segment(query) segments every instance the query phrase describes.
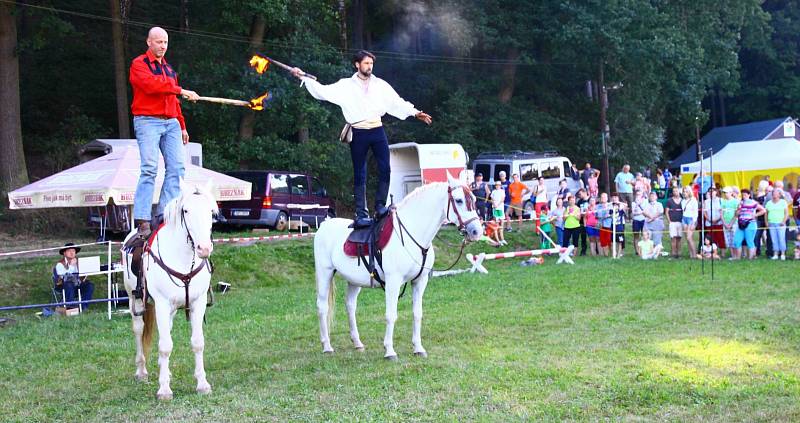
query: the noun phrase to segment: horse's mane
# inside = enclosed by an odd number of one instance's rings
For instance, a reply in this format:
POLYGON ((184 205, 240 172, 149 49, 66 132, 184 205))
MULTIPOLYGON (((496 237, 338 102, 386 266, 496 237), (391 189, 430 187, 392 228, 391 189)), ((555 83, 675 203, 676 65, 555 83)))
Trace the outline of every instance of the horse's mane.
POLYGON ((181 195, 169 201, 164 208, 164 225, 178 225, 180 221, 180 215, 183 204, 184 195, 201 195, 207 198, 213 205, 212 211, 217 212, 218 210, 217 205, 210 193, 198 187, 192 187, 192 191, 183 191, 182 189, 181 195))
MULTIPOLYGON (((434 182, 422 185, 416 188, 401 201, 398 205, 398 207, 402 207, 408 202, 413 201, 413 199, 429 191, 440 187, 443 185, 449 187, 449 183, 445 182, 434 182)), ((461 186, 464 192, 467 203, 468 210, 474 210, 474 199, 472 193, 467 186, 462 184, 461 186)))
POLYGON ((164 225, 177 225, 179 221, 179 214, 182 207, 182 194, 167 203, 164 208, 164 225))
POLYGON ((397 207, 401 207, 412 201, 417 197, 425 193, 434 189, 439 188, 443 185, 449 185, 444 182, 432 182, 434 183, 425 184, 420 186, 415 189, 409 194, 399 203, 398 203, 397 207))

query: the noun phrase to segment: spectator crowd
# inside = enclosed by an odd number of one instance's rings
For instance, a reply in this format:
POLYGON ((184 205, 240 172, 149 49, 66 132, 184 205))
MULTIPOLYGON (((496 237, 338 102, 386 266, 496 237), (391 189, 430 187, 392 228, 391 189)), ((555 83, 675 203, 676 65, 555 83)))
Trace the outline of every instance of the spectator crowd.
POLYGON ((556 194, 548 193, 543 177, 531 188, 519 181, 519 175, 513 173, 510 181, 503 171, 491 187, 478 173, 471 188, 476 197, 480 214, 487 222, 486 239, 496 246, 505 245, 504 232, 514 230, 511 223, 516 220, 518 230, 522 230, 523 210, 532 221, 542 248, 552 248, 551 241, 562 247, 575 246, 572 254, 621 257, 626 254, 634 254, 644 259, 656 259, 662 256, 696 259, 753 259, 763 254, 773 260, 800 259, 800 191, 782 181, 761 180, 754 191, 734 186, 716 187, 712 176, 703 169, 690 185, 680 187, 679 181, 666 169, 654 172, 632 173, 628 164, 613 179, 614 193, 599 192, 597 183, 600 173, 587 163, 582 171, 572 165, 568 176, 578 182, 579 190, 571 192, 565 179, 560 181, 556 194), (525 194, 530 194, 528 208, 525 201, 525 194))

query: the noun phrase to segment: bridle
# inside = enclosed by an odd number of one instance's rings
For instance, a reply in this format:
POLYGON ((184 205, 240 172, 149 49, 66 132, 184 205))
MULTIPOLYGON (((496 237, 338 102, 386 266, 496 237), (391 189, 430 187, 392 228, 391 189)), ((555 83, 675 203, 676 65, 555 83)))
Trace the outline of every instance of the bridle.
MULTIPOLYGON (((451 205, 458 220, 458 229, 465 235, 462 241, 459 254, 456 260, 447 268, 443 271, 451 270, 458 262, 461 258, 465 247, 467 243, 466 232, 466 226, 479 219, 478 215, 465 221, 459 212, 454 198, 452 193, 459 187, 452 187, 448 186, 448 197, 446 218, 448 223, 452 223, 449 218, 451 205)), ((416 275, 409 280, 415 281, 422 273, 424 269, 428 253, 432 245, 424 247, 415 239, 405 226, 400 218, 399 214, 394 213, 400 228, 399 232, 401 240, 401 244, 405 245, 403 238, 404 231, 420 250, 422 255, 422 262, 420 265, 420 269, 416 275)), ((460 188, 462 189, 465 197, 466 206, 468 211, 475 211, 475 202, 471 192, 467 187, 462 185, 460 188)), ((405 293, 406 284, 404 284, 400 297, 405 293)), ((428 270, 435 270, 432 267, 428 270)))
MULTIPOLYGON (((204 258, 200 264, 195 268, 197 254, 195 242, 187 225, 185 218, 186 210, 182 207, 180 211, 181 221, 181 225, 187 233, 187 244, 191 245, 192 255, 192 262, 190 268, 190 272, 186 273, 182 273, 175 270, 170 267, 157 255, 152 252, 148 244, 147 250, 155 263, 167 273, 171 281, 175 286, 180 287, 173 277, 183 282, 183 286, 185 291, 185 311, 187 322, 189 319, 190 308, 189 303, 189 287, 191 280, 206 267, 211 275, 214 271, 213 263, 208 258, 204 258)), ((155 242, 159 242, 158 234, 156 234, 155 242)))
MULTIPOLYGON (((456 206, 454 197, 453 196, 453 192, 460 187, 452 187, 448 186, 448 203, 446 217, 449 223, 450 210, 451 206, 458 220, 458 227, 459 231, 465 231, 467 225, 474 221, 479 219, 478 215, 465 221, 464 221, 456 206)), ((475 203, 471 192, 467 187, 462 185, 461 188, 464 194, 466 205, 468 211, 475 211, 475 203)))

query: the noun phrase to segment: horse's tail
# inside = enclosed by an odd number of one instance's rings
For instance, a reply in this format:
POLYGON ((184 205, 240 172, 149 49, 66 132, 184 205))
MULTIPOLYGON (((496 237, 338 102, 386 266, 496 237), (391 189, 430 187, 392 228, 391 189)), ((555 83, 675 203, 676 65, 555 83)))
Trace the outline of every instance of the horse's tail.
POLYGON ((144 302, 145 312, 143 317, 144 323, 144 327, 142 335, 142 339, 143 353, 146 359, 151 347, 153 331, 153 326, 155 318, 155 305, 148 305, 146 299, 144 302))
POLYGON ((327 301, 328 303, 328 307, 327 324, 329 333, 330 333, 334 319, 335 295, 335 284, 333 275, 332 275, 329 282, 329 288, 327 301))

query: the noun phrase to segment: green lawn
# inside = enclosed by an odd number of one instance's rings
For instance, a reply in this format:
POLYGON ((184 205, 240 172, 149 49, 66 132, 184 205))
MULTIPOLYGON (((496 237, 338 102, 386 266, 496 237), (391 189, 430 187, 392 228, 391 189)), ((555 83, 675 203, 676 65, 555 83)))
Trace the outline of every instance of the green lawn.
MULTIPOLYGON (((214 391, 210 396, 196 396, 187 324, 179 312, 173 331, 172 383, 175 399, 164 404, 155 400, 157 367, 151 359, 149 383, 134 382, 133 343, 129 318, 117 315, 110 322, 98 311, 74 318, 36 319, 31 311, 10 314, 18 323, 0 330, 0 418, 4 421, 143 421, 168 420, 247 421, 325 420, 422 421, 513 420, 800 421, 800 328, 797 262, 717 262, 713 282, 707 261, 705 278, 700 276, 700 262, 685 260, 641 262, 630 254, 619 260, 577 257, 575 266, 556 265, 553 256, 543 266, 520 267, 518 258, 487 263, 490 275, 466 274, 432 280, 426 293, 423 341, 430 357, 423 360, 412 355, 410 298, 401 299, 394 341, 400 361, 383 361, 383 293, 378 290, 362 291, 358 312, 365 353, 354 352, 349 341, 340 280, 332 342, 337 351, 333 356, 322 355, 316 314, 311 239, 241 246, 218 245, 213 256, 218 270, 213 279, 231 282, 234 287, 206 315, 206 370, 214 391)), ((0 261, 0 305, 48 299, 46 276, 52 259, 0 261)), ((439 242, 437 268, 449 265, 456 253, 439 242)), ((529 233, 508 236, 520 249, 529 233)), ((444 242, 457 243, 457 235, 448 230, 444 242)), ((474 245, 468 251, 490 251, 490 247, 474 245)))

